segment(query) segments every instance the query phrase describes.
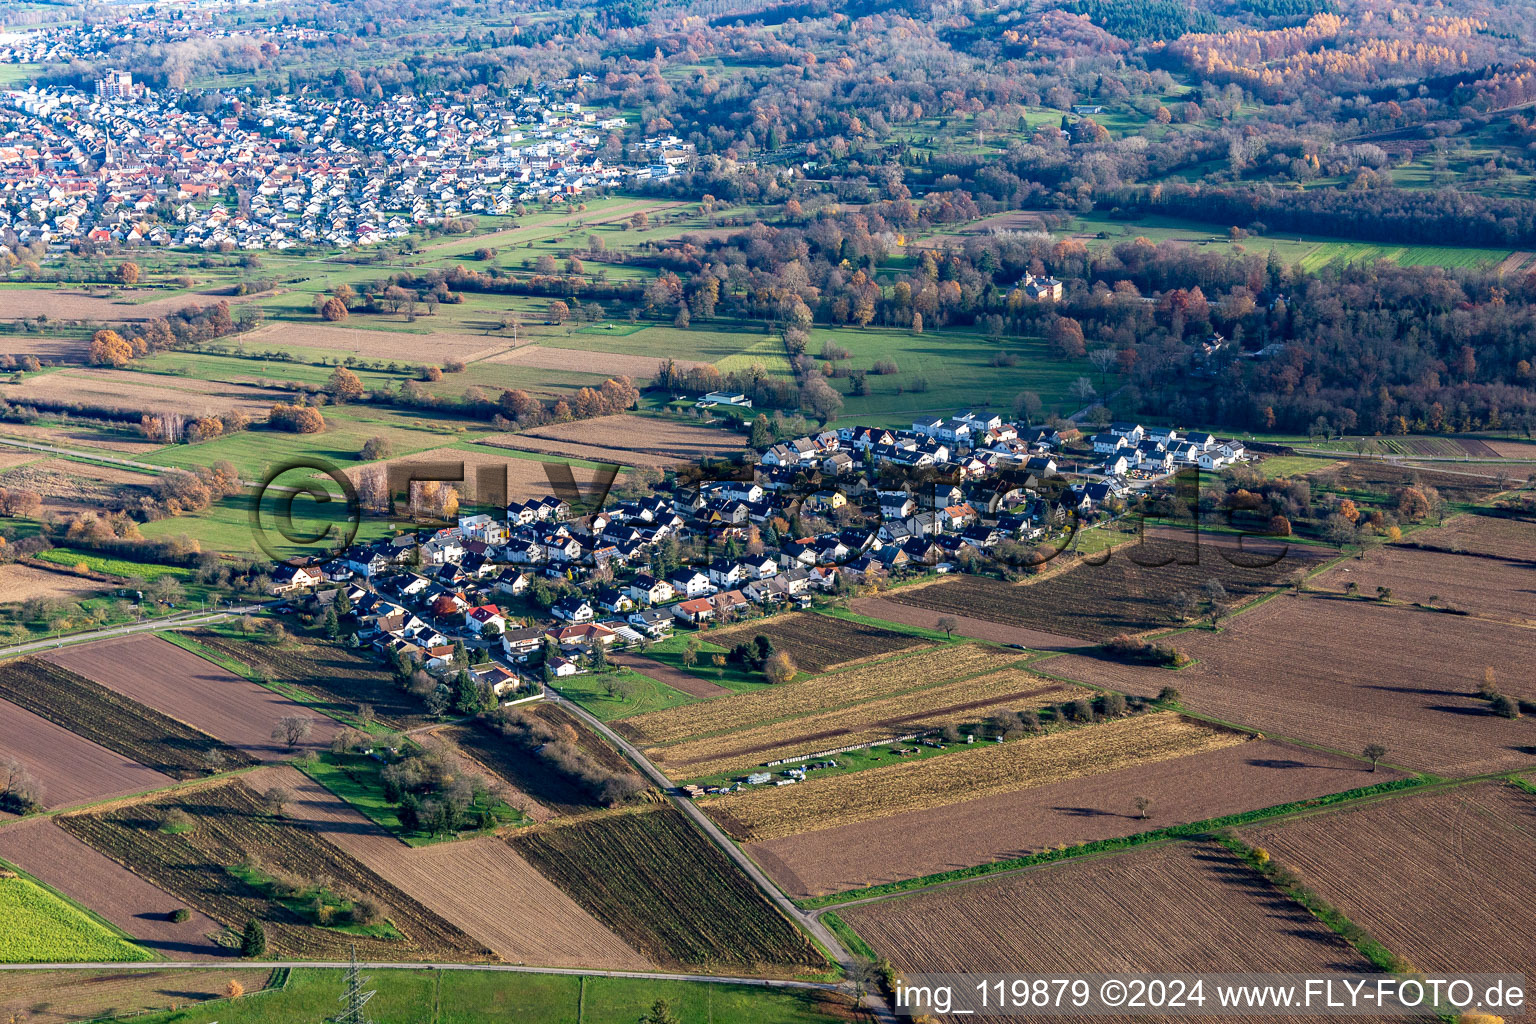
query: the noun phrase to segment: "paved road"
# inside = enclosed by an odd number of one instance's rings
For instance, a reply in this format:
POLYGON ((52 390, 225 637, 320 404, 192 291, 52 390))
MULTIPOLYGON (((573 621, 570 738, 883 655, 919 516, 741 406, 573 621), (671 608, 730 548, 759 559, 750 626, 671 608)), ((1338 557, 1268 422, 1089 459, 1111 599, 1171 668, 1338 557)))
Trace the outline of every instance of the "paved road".
POLYGON ((208 624, 231 616, 255 613, 263 608, 263 604, 248 604, 210 613, 185 613, 181 615, 154 619, 78 634, 30 642, 0 649, 0 658, 53 649, 84 642, 181 627, 208 624))

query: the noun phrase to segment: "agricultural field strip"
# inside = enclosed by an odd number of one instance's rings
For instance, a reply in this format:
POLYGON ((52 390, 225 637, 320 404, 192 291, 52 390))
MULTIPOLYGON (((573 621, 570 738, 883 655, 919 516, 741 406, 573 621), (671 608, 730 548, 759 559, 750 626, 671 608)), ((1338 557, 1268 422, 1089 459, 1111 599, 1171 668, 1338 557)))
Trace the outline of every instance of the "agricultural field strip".
POLYGON ((177 898, 92 849, 60 827, 56 816, 36 817, 0 830, 0 854, 40 881, 92 911, 162 955, 222 957, 224 952, 208 938, 219 931, 218 923, 196 911, 183 922, 171 921, 168 913, 182 904, 177 898))
POLYGON ((211 660, 147 632, 124 632, 115 637, 48 651, 42 658, 93 680, 142 703, 166 712, 171 708, 195 726, 256 757, 270 760, 291 757, 295 751, 273 740, 272 729, 286 716, 303 715, 312 719, 312 735, 299 743, 298 750, 315 750, 326 746, 341 724, 310 706, 254 683, 211 660))
MULTIPOLYGON (((905 972, 1000 972, 1048 976, 1094 969, 1135 973, 1179 973, 1193 971, 1270 971, 1321 975, 1337 971, 1368 973, 1372 965, 1300 906, 1278 897, 1274 889, 1233 854, 1208 844, 1180 842, 1103 857, 1077 859, 1032 873, 989 879, 986 883, 931 890, 848 910, 841 915, 870 945, 905 972), (976 941, 983 923, 988 941, 976 941)), ((1099 1019, 1130 1024, 1148 1018, 1129 1015, 1099 1019)), ((1294 1020, 1319 1021, 1331 1019, 1313 1016, 1294 1020)))
MULTIPOLYGON (((1318 553, 1290 547, 1285 558, 1271 565, 1249 570, 1231 564, 1214 549, 1232 544, 1213 535, 1201 540, 1197 563, 1182 561, 1163 566, 1138 565, 1127 552, 1117 553, 1102 564, 1079 562, 1026 583, 1010 584, 978 576, 952 577, 892 591, 881 599, 933 611, 968 616, 1000 624, 1046 631, 1052 634, 1100 642, 1121 633, 1133 633, 1166 626, 1166 596, 1180 588, 1196 594, 1209 579, 1221 582, 1234 600, 1234 610, 1264 595, 1292 569, 1317 570, 1318 553)), ((1193 546, 1176 531, 1160 530, 1146 539, 1161 554, 1185 557, 1193 546)))
POLYGON ((1075 684, 1054 681, 1017 669, 1006 669, 958 681, 939 684, 925 689, 711 737, 644 749, 647 756, 674 777, 684 772, 698 778, 751 767, 766 760, 893 737, 946 725, 978 721, 985 713, 999 709, 1035 709, 1076 698, 1085 692, 1075 684))
POLYGON ((89 740, 172 777, 184 779, 202 776, 206 768, 199 755, 216 751, 225 766, 238 768, 254 764, 255 760, 202 731, 49 662, 32 659, 21 659, 0 663, 0 697, 89 740))
POLYGON ((661 747, 680 740, 723 734, 928 688, 1001 669, 1024 659, 1017 653, 974 644, 958 644, 920 650, 767 689, 647 713, 617 722, 618 729, 631 741, 661 747))
POLYGON ((443 920, 303 824, 269 817, 253 793, 236 781, 197 791, 194 802, 182 799, 132 804, 97 813, 60 816, 59 824, 83 842, 227 926, 237 928, 253 917, 265 918, 268 937, 276 949, 300 956, 338 955, 356 942, 360 956, 371 960, 406 950, 453 959, 468 959, 488 953, 455 926, 443 920), (404 940, 390 941, 318 927, 234 876, 228 869, 254 853, 267 871, 280 870, 311 880, 326 874, 336 885, 377 900, 404 940), (159 821, 174 807, 193 818, 193 830, 177 836, 160 830, 159 821))
POLYGON ((715 629, 706 634, 709 643, 728 649, 735 643, 749 642, 759 634, 771 639, 776 647, 789 653, 802 671, 817 673, 836 667, 846 667, 888 655, 934 646, 938 641, 858 621, 813 613, 796 612, 715 629))
POLYGON ((605 816, 568 824, 549 824, 511 837, 508 843, 629 944, 658 961, 702 965, 729 965, 767 972, 790 965, 803 969, 825 966, 825 960, 807 938, 673 806, 605 816))
POLYGON ((1391 801, 1368 801, 1244 829, 1241 839, 1260 847, 1396 952, 1429 971, 1504 971, 1529 973, 1536 968, 1536 941, 1527 922, 1529 902, 1536 897, 1536 869, 1529 855, 1536 795, 1496 779, 1413 792, 1391 801), (1470 919, 1479 922, 1476 930, 1455 926, 1470 919))
POLYGON ((804 833, 746 848, 794 899, 822 901, 844 892, 833 904, 861 902, 858 892, 872 886, 897 886, 906 891, 1039 867, 1032 859, 1067 850, 1079 857, 1105 843, 1135 845, 1157 842, 1172 829, 1196 832, 1234 816, 1248 820, 1304 813, 1304 803, 1365 788, 1362 784, 1384 778, 1390 785, 1408 778, 1385 767, 1375 774, 1357 759, 1267 739, 1145 765, 1139 765, 854 824, 804 833), (1138 812, 1137 797, 1150 800, 1145 819, 1138 812))
POLYGON ((952 803, 959 799, 969 799, 1101 773, 1133 765, 1153 763, 1247 742, 1249 736, 1183 718, 1173 712, 1159 712, 1007 743, 967 749, 937 760, 896 764, 849 775, 807 780, 797 785, 744 792, 709 801, 705 809, 741 842, 758 842, 952 803))
POLYGON ((330 791, 288 765, 265 768, 250 784, 258 789, 277 783, 296 794, 290 814, 434 913, 467 932, 506 961, 517 963, 533 962, 553 967, 587 966, 639 970, 655 966, 593 918, 498 837, 488 835, 419 847, 407 847, 330 791))
POLYGON ((390 673, 365 651, 352 651, 336 643, 305 642, 292 638, 276 649, 271 641, 233 638, 205 629, 189 632, 174 642, 218 664, 223 659, 246 667, 247 673, 267 671, 279 682, 297 690, 307 698, 325 700, 341 705, 328 710, 352 712, 359 702, 370 703, 381 718, 397 723, 415 725, 430 721, 416 701, 397 687, 390 673))
POLYGON ((1531 760, 1505 722, 1474 694, 1489 667, 1510 695, 1530 699, 1534 693, 1521 666, 1522 648, 1515 640, 1529 635, 1529 627, 1470 616, 1451 616, 1394 604, 1310 595, 1301 598, 1278 594, 1256 603, 1219 632, 1183 630, 1179 648, 1195 662, 1171 677, 1166 669, 1117 663, 1070 653, 1050 657, 1041 674, 1084 685, 1151 697, 1170 684, 1182 691, 1182 704, 1199 714, 1326 750, 1354 753, 1370 742, 1384 742, 1393 752, 1388 761, 1419 771, 1465 776, 1510 770, 1531 760), (1326 634, 1347 639, 1330 662, 1317 663, 1315 637, 1326 634), (1355 713, 1337 714, 1341 702, 1355 713))

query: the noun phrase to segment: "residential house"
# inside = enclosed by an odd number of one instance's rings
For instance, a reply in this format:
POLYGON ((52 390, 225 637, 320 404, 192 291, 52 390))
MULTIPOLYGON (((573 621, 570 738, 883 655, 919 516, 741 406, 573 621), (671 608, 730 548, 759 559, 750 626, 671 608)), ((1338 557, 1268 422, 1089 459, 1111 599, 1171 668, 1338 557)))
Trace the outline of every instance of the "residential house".
POLYGON ((273 573, 273 583, 269 591, 275 596, 312 588, 325 583, 325 574, 320 568, 304 566, 298 567, 285 567, 280 568, 273 573))
POLYGON ((572 623, 583 623, 593 621, 595 614, 591 602, 578 595, 563 598, 555 602, 550 609, 551 614, 557 619, 572 623))
POLYGON ((505 633, 506 621, 498 606, 491 604, 487 604, 470 608, 466 613, 466 627, 478 635, 482 635, 488 630, 492 630, 495 634, 505 633))

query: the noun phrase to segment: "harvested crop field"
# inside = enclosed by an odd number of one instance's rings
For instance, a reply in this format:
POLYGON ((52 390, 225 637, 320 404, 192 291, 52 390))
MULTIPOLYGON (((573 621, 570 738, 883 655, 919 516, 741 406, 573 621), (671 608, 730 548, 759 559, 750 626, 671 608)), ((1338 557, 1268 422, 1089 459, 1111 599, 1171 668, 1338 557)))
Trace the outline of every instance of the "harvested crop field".
POLYGON ((751 770, 764 762, 935 730, 947 725, 978 722, 994 711, 1035 709, 1076 699, 1088 691, 1012 668, 970 679, 929 687, 918 691, 732 732, 645 750, 645 755, 674 778, 694 778, 751 770))
MULTIPOLYGON (((1485 442, 1478 442, 1496 453, 1498 457, 1506 459, 1527 461, 1536 459, 1536 444, 1527 441, 1493 440, 1485 442)), ((1521 472, 1520 467, 1511 467, 1511 472, 1521 472)))
POLYGON ((598 922, 496 836, 486 836, 415 848, 402 844, 317 783, 291 768, 276 767, 263 770, 251 784, 258 788, 281 784, 296 794, 288 813, 443 919, 455 923, 505 961, 561 967, 581 966, 645 971, 654 965, 598 922))
POLYGON ((1305 883, 1392 950, 1428 972, 1475 972, 1532 974, 1536 969, 1536 933, 1530 928, 1530 908, 1536 897, 1536 862, 1530 857, 1536 824, 1536 796, 1501 782, 1487 782, 1424 795, 1411 795, 1243 831, 1243 841, 1267 849, 1274 861, 1297 872, 1305 883))
POLYGON ((30 658, 0 662, 0 697, 104 747, 173 778, 186 779, 204 776, 211 757, 223 768, 234 769, 256 763, 254 759, 185 724, 49 662, 30 658))
POLYGON ((258 350, 273 348, 285 350, 306 349, 348 353, 370 360, 391 360, 413 365, 428 363, 439 364, 450 359, 469 361, 486 357, 510 348, 509 339, 490 336, 443 333, 409 333, 402 331, 374 330, 311 324, 275 323, 241 336, 247 347, 258 350))
POLYGON ((937 630, 939 621, 947 617, 956 619, 955 635, 1004 644, 1018 644, 1037 650, 1067 650, 1091 646, 1091 641, 1058 635, 1024 627, 1007 625, 984 619, 900 603, 888 596, 855 598, 849 604, 850 609, 858 614, 900 624, 937 630))
POLYGON ((1258 729, 1271 736, 1295 738, 1354 754, 1373 742, 1389 747, 1387 762, 1451 775, 1512 769, 1529 763, 1533 736, 1528 721, 1495 717, 1487 702, 1473 696, 1488 667, 1511 696, 1536 697, 1528 668, 1535 636, 1527 629, 1490 621, 1341 598, 1283 596, 1230 620, 1219 634, 1200 629, 1175 636, 1173 644, 1198 662, 1178 672, 1123 664, 1082 655, 1062 655, 1043 662, 1039 669, 1052 675, 1147 696, 1174 685, 1189 708, 1258 729))
POLYGON ((59 827, 53 818, 25 821, 0 830, 0 855, 123 930, 139 944, 172 960, 218 958, 229 954, 209 938, 223 930, 219 924, 196 910, 186 922, 171 922, 169 913, 184 906, 184 902, 95 851, 59 827))
MULTIPOLYGON (((595 372, 629 376, 637 382, 654 378, 665 361, 660 355, 654 357, 635 354, 597 353, 576 349, 549 348, 536 344, 526 344, 489 356, 485 361, 489 363, 522 365, 536 368, 588 373, 595 372)), ((694 361, 674 359, 675 363, 684 371, 711 364, 694 361)))
POLYGON ((1373 774, 1360 762, 1266 739, 1014 791, 753 844, 745 849, 793 899, 807 898, 1029 855, 1063 844, 1072 845, 1125 836, 1326 795, 1398 778, 1384 767, 1373 774), (1152 801, 1144 819, 1134 801, 1139 795, 1152 801))
MULTIPOLYGON (((529 812, 542 821, 557 814, 578 814, 601 806, 591 788, 554 769, 549 763, 496 732, 489 723, 474 724, 443 729, 443 735, 461 750, 536 804, 529 812)), ((592 731, 583 721, 556 705, 540 702, 520 709, 522 713, 549 726, 579 751, 601 767, 611 772, 630 773, 634 770, 620 753, 592 731)))
POLYGON ((298 745, 298 751, 327 749, 339 722, 227 671, 190 652, 151 635, 141 634, 49 651, 45 659, 162 712, 263 759, 286 757, 294 753, 272 739, 272 732, 282 718, 299 714, 312 720, 312 734, 298 745))
MULTIPOLYGON (((37 421, 29 423, 6 423, 0 426, 0 432, 7 436, 34 443, 51 445, 89 453, 93 449, 128 457, 149 454, 164 447, 163 443, 151 441, 130 432, 131 428, 126 423, 118 430, 84 424, 79 425, 61 422, 37 421)), ((33 453, 33 458, 45 458, 44 453, 33 453)))
MULTIPOLYGON (((678 463, 695 463, 703 458, 742 451, 745 441, 744 436, 721 429, 625 414, 541 427, 525 432, 492 435, 482 440, 485 444, 602 462, 646 466, 668 466, 678 463)), ((594 358, 600 358, 605 369, 612 356, 595 357, 589 353, 570 350, 567 354, 578 357, 590 369, 594 358)))
POLYGON ((103 1018, 126 1018, 150 1012, 184 1008, 191 1004, 223 997, 227 981, 238 980, 248 996, 269 987, 272 971, 267 969, 233 968, 228 971, 192 970, 0 971, 0 1019, 35 1024, 71 1024, 103 1018))
POLYGON ((758 788, 711 800, 705 806, 706 812, 742 842, 762 842, 812 830, 831 828, 978 798, 1172 759, 1246 743, 1246 735, 1192 721, 1171 712, 1157 712, 1000 744, 989 744, 958 750, 938 758, 896 764, 838 776, 814 777, 796 785, 758 788))
POLYGON ((94 294, 76 287, 7 288, 0 289, 0 319, 29 319, 44 315, 52 321, 82 320, 105 322, 138 321, 167 316, 191 306, 211 306, 221 299, 219 295, 201 293, 182 293, 154 298, 154 289, 130 289, 116 297, 105 294, 94 294))
POLYGON ((12 563, 5 566, 4 572, 0 574, 0 603, 22 602, 31 598, 62 598, 75 599, 111 589, 109 585, 67 573, 50 571, 27 565, 12 563))
POLYGON ((1410 541, 1414 545, 1434 550, 1483 556, 1536 565, 1536 522, 1473 512, 1456 517, 1443 526, 1414 533, 1410 541))
POLYGON ((88 464, 60 458, 38 460, 0 475, 0 487, 32 490, 42 495, 43 509, 64 513, 83 511, 99 511, 105 506, 131 502, 150 495, 157 475, 121 468, 88 464))
POLYGON ((659 808, 609 815, 574 823, 541 825, 508 840, 514 848, 591 913, 652 960, 703 969, 780 973, 788 969, 824 968, 826 963, 813 944, 679 811, 668 805, 659 808))
POLYGON ((1395 545, 1373 551, 1363 559, 1349 559, 1309 581, 1309 586, 1344 595, 1347 584, 1354 583, 1363 597, 1376 597, 1378 587, 1388 587, 1392 600, 1460 611, 1487 618, 1528 625, 1536 622, 1536 566, 1499 559, 1455 554, 1395 545))
POLYGON ((943 681, 999 669, 1020 659, 1020 655, 971 643, 928 649, 777 686, 643 714, 616 723, 615 728, 631 740, 654 746, 692 737, 735 732, 745 728, 925 688, 943 681))
MULTIPOLYGON (((482 467, 489 467, 505 474, 507 500, 524 501, 554 493, 555 489, 545 465, 560 465, 561 459, 550 459, 548 463, 534 458, 521 458, 508 454, 501 454, 492 446, 463 445, 436 448, 389 460, 391 464, 436 463, 463 464, 464 484, 452 484, 467 501, 478 500, 475 483, 482 467)), ((593 492, 597 471, 580 465, 573 465, 568 467, 572 478, 584 495, 593 492)), ((355 481, 362 470, 361 466, 345 471, 355 481)), ((622 478, 622 471, 615 482, 622 478)))
POLYGON ((478 943, 299 822, 269 816, 254 793, 236 781, 152 803, 133 804, 102 813, 59 817, 60 826, 92 847, 227 926, 241 929, 250 918, 263 919, 272 952, 299 958, 345 957, 354 942, 360 959, 483 959, 487 954, 478 943), (375 900, 401 937, 392 940, 321 927, 229 870, 248 863, 267 874, 283 873, 309 883, 328 875, 331 889, 375 900), (193 828, 181 834, 169 834, 160 828, 165 814, 176 808, 191 816, 193 828))
POLYGON ((4 447, 4 441, 0 439, 0 475, 22 464, 45 460, 46 456, 36 451, 4 447))
POLYGON ((208 630, 192 630, 181 635, 221 657, 238 662, 257 672, 268 672, 273 680, 309 695, 331 712, 354 713, 360 703, 370 704, 379 718, 401 727, 421 725, 431 720, 418 701, 396 685, 392 673, 365 649, 351 650, 338 643, 314 637, 289 636, 279 644, 267 636, 240 639, 208 630))
POLYGON ((884 599, 938 613, 971 616, 1005 625, 1095 641, 1169 625, 1168 598, 1182 590, 1198 596, 1209 581, 1218 581, 1232 600, 1239 601, 1271 591, 1290 574, 1315 565, 1316 550, 1292 547, 1272 565, 1252 569, 1232 564, 1222 553, 1249 564, 1275 558, 1273 554, 1246 555, 1235 551, 1230 541, 1205 538, 1197 546, 1164 531, 1137 547, 1123 547, 1095 558, 1108 558, 1097 566, 1085 561, 1031 583, 1011 584, 975 575, 956 576, 930 585, 892 590, 884 599), (1168 558, 1199 559, 1195 564, 1142 565, 1135 558, 1148 562, 1168 558))
POLYGON ((174 782, 170 777, 79 736, 7 701, 0 701, 0 758, 15 757, 36 777, 43 787, 42 804, 51 809, 168 786, 174 782))
MULTIPOLYGON (((990 972, 1021 976, 1099 973, 1140 974, 1227 972, 1284 972, 1313 976, 1342 971, 1371 972, 1370 963, 1298 905, 1285 898, 1236 857, 1216 846, 1180 843, 1098 859, 1072 862, 1007 878, 954 886, 849 908, 842 916, 878 951, 904 972, 990 972)), ((1096 1020, 1131 1022, 1148 1019, 1133 1015, 1096 1020)))
POLYGON ((729 648, 738 643, 750 642, 758 635, 768 636, 776 649, 788 652, 802 672, 819 673, 856 662, 935 645, 937 641, 868 624, 810 612, 789 612, 707 631, 700 637, 719 646, 729 648))
POLYGON ((192 378, 162 376, 124 370, 67 368, 27 377, 21 384, 0 384, 0 399, 13 403, 46 402, 78 403, 96 408, 138 412, 171 412, 195 416, 240 410, 256 419, 264 419, 274 401, 285 400, 284 394, 246 385, 199 381, 192 378))

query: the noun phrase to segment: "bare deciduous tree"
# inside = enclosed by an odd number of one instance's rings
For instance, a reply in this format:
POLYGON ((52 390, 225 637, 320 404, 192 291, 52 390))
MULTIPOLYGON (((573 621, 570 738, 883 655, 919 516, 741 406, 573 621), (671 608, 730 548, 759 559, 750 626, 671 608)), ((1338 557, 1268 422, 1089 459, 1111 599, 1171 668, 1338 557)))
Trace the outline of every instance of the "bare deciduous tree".
POLYGON ((313 730, 313 719, 304 715, 290 715, 282 717, 271 734, 274 741, 283 743, 288 750, 293 750, 305 739, 309 737, 313 730))

